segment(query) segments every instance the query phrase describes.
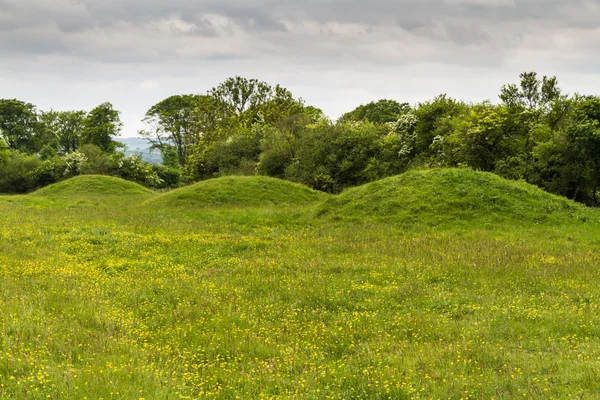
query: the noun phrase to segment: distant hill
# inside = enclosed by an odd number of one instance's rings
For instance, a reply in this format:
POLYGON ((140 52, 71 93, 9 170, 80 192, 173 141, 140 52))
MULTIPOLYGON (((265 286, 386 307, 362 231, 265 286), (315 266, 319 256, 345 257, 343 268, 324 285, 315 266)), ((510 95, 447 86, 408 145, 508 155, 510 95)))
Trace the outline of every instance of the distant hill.
POLYGON ((133 138, 117 138, 116 140, 126 145, 127 147, 124 153, 128 156, 132 154, 139 155, 144 160, 150 163, 154 164, 158 164, 162 162, 162 158, 160 152, 157 150, 150 150, 151 145, 147 139, 138 137, 133 138))

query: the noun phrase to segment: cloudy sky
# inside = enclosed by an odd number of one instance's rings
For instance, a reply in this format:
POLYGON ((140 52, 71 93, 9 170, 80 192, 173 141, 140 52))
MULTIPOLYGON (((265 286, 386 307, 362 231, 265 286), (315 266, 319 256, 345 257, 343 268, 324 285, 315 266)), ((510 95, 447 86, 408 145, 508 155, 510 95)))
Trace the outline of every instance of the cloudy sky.
POLYGON ((36 104, 40 109, 89 109, 108 100, 121 112, 125 125, 122 136, 133 136, 144 126, 140 121, 150 106, 173 94, 202 93, 229 77, 236 75, 282 84, 307 103, 322 108, 332 119, 362 103, 382 98, 389 98, 412 103, 429 99, 440 93, 471 101, 496 98, 502 84, 517 81, 519 72, 533 70, 546 75, 556 75, 563 91, 600 95, 600 0, 73 0, 0 0, 0 98, 16 98, 36 104))

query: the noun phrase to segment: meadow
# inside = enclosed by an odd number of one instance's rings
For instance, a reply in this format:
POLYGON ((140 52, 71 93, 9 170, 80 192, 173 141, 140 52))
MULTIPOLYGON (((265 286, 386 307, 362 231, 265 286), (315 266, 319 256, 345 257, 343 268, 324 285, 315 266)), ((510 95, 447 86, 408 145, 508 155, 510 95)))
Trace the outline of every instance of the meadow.
POLYGON ((220 178, 160 194, 117 178, 83 175, 26 195, 0 197, 0 399, 439 399, 598 398, 600 391, 600 213, 526 184, 467 170, 445 169, 413 172, 354 188, 334 197, 277 179, 257 177, 220 178))

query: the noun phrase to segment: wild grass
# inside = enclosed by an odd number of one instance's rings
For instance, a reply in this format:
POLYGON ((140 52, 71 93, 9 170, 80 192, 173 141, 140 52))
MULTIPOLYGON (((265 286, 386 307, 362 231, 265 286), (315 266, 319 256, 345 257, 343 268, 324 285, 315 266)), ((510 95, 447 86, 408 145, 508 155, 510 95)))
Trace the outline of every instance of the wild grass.
POLYGON ((302 185, 274 178, 259 176, 232 176, 207 180, 188 186, 168 192, 149 201, 151 207, 163 209, 185 207, 212 207, 225 205, 246 207, 253 206, 284 205, 289 204, 302 205, 320 200, 328 196, 324 193, 316 191, 302 185))
MULTIPOLYGON (((361 197, 362 213, 351 218, 330 215, 333 201, 284 204, 254 199, 244 208, 241 203, 204 206, 151 207, 154 194, 111 195, 74 190, 67 194, 0 197, 0 399, 96 399, 263 398, 332 399, 596 398, 600 388, 600 277, 600 214, 565 201, 529 193, 526 186, 519 197, 529 208, 506 201, 506 216, 494 205, 494 219, 469 218, 485 201, 453 212, 450 204, 470 196, 448 184, 440 198, 416 195, 428 191, 428 179, 404 178, 404 190, 414 194, 411 213, 423 212, 423 223, 416 217, 407 225, 404 212, 369 215, 368 203, 380 211, 374 200, 361 197), (540 209, 553 210, 551 218, 539 219, 540 209)), ((489 176, 483 174, 477 190, 485 191, 489 176)), ((470 171, 465 173, 463 186, 472 187, 470 171)), ((460 171, 438 171, 460 180, 460 171)), ((477 212, 488 216, 490 208, 477 212)))

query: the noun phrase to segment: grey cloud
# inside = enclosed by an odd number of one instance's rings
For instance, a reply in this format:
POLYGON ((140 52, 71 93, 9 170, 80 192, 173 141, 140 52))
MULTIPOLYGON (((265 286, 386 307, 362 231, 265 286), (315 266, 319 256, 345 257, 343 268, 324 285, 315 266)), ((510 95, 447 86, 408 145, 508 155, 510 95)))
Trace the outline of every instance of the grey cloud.
POLYGON ((250 30, 254 29, 258 31, 284 29, 280 19, 306 19, 323 23, 332 21, 361 23, 378 25, 393 22, 409 30, 428 25, 440 17, 450 17, 503 19, 548 18, 557 20, 564 17, 565 11, 575 14, 571 10, 579 10, 580 16, 571 14, 571 18, 584 19, 589 18, 589 14, 580 11, 591 9, 596 3, 592 1, 578 0, 566 2, 562 0, 514 0, 514 6, 510 6, 512 0, 400 0, 307 0, 301 1, 237 0, 233 1, 213 0, 172 0, 167 2, 162 0, 85 0, 81 1, 67 0, 56 1, 48 8, 48 2, 37 0, 4 0, 0 5, 0 9, 4 9, 18 20, 29 13, 30 20, 37 15, 37 19, 41 21, 53 18, 64 24, 67 29, 72 29, 74 25, 90 27, 113 24, 116 19, 134 22, 144 22, 171 14, 180 14, 183 19, 195 22, 202 13, 218 13, 232 18, 250 30), (68 21, 76 9, 80 10, 77 21, 68 21))
POLYGON ((483 89, 453 83, 451 78, 444 82, 444 73, 459 79, 493 74, 496 79, 485 88, 498 87, 506 75, 514 76, 523 70, 540 69, 541 73, 557 75, 562 71, 590 75, 600 63, 600 2, 594 0, 210 0, 0 0, 0 89, 12 93, 24 90, 18 81, 43 76, 40 81, 63 82, 73 88, 81 82, 82 92, 108 94, 100 88, 107 82, 123 79, 127 91, 116 96, 134 96, 141 81, 158 83, 143 85, 142 96, 162 90, 169 86, 164 80, 174 78, 174 91, 191 92, 188 82, 193 82, 198 91, 205 90, 231 74, 252 75, 291 86, 300 81, 310 81, 297 86, 312 88, 301 95, 306 98, 322 89, 327 100, 341 90, 349 98, 335 103, 364 102, 356 96, 384 96, 390 86, 412 98, 426 98, 445 90, 443 86, 464 90, 479 99, 483 89), (343 89, 356 84, 357 90, 343 89), (434 88, 431 75, 437 74, 434 88), (18 83, 8 84, 7 76, 18 83))

